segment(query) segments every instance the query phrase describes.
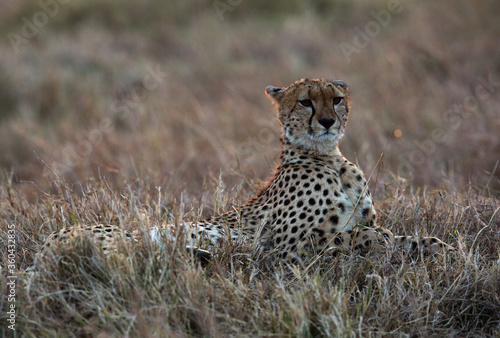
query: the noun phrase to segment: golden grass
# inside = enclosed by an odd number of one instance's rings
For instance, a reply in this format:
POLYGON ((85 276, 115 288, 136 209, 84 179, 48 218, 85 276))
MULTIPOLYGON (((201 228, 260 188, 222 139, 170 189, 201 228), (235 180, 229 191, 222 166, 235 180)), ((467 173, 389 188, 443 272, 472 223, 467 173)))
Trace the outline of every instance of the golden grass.
MULTIPOLYGON (((192 262, 181 247, 166 246, 160 250, 146 240, 139 250, 124 251, 124 255, 105 259, 99 250, 84 241, 75 243, 74 250, 45 261, 31 274, 20 274, 17 302, 19 312, 17 320, 19 330, 33 336, 50 336, 62 331, 75 336, 100 334, 144 336, 172 334, 202 336, 234 335, 325 336, 380 335, 386 334, 427 336, 431 334, 448 335, 474 334, 493 335, 498 329, 500 318, 499 228, 500 214, 497 201, 493 198, 480 197, 473 191, 458 195, 449 195, 442 192, 425 192, 413 197, 403 194, 401 186, 389 185, 383 191, 393 197, 385 199, 380 207, 380 222, 396 233, 438 235, 459 249, 459 255, 415 262, 400 254, 336 257, 324 257, 309 268, 281 264, 263 253, 254 251, 250 244, 224 242, 215 251, 213 262, 205 269, 192 262)), ((102 180, 72 189, 66 183, 59 184, 59 191, 37 204, 30 203, 10 187, 2 188, 4 217, 18 224, 18 264, 21 269, 30 266, 44 234, 53 229, 76 222, 89 223, 112 220, 128 230, 145 229, 152 224, 194 219, 198 213, 197 208, 182 210, 176 207, 173 196, 149 187, 146 182, 137 182, 119 195, 102 180), (145 209, 149 218, 142 217, 145 209)), ((224 206, 235 194, 223 192, 218 203, 224 206)), ((7 251, 2 243, 2 253, 7 251)))
MULTIPOLYGON (((0 52, 0 166, 4 172, 0 189, 0 257, 6 262, 8 225, 16 224, 17 268, 20 272, 32 265, 35 254, 49 232, 74 223, 110 222, 135 231, 159 223, 195 219, 227 210, 250 197, 275 166, 279 152, 279 126, 263 88, 268 85, 284 86, 301 77, 323 77, 343 80, 351 87, 352 111, 341 150, 368 174, 376 170, 370 183, 382 224, 397 234, 436 235, 460 249, 457 257, 415 263, 397 255, 382 257, 369 256, 317 261, 311 270, 281 264, 243 244, 223 242, 209 268, 199 269, 180 249, 168 246, 162 252, 148 244, 123 258, 104 259, 98 250, 84 242, 75 244, 75 251, 29 275, 19 274, 17 331, 29 336, 124 336, 357 336, 498 335, 500 325, 499 214, 500 169, 494 171, 500 158, 499 117, 500 98, 499 33, 500 6, 494 1, 401 2, 402 10, 348 62, 339 45, 354 42, 356 31, 375 19, 369 11, 383 11, 390 5, 386 1, 288 2, 286 8, 263 1, 245 1, 224 13, 222 22, 212 1, 180 2, 74 0, 65 5, 16 52, 7 39, 2 40, 0 52), (383 169, 375 168, 383 152, 383 169)), ((41 8, 37 1, 3 4, 1 35, 22 34, 24 18, 30 20, 41 8)), ((8 300, 2 293, 0 317, 3 333, 8 300)), ((6 285, 6 274, 1 273, 1 285, 6 285)))

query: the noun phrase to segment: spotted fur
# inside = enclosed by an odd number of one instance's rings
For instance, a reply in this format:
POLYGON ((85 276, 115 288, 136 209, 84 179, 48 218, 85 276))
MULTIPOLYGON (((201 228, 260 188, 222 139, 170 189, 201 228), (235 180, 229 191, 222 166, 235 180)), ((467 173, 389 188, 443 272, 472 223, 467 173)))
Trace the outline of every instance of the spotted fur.
POLYGON ((104 254, 116 253, 119 243, 138 242, 131 233, 120 228, 114 225, 97 224, 95 225, 75 226, 63 228, 50 234, 44 244, 41 251, 38 256, 42 256, 48 250, 55 248, 62 248, 67 247, 73 244, 77 238, 84 237, 97 244, 104 254))

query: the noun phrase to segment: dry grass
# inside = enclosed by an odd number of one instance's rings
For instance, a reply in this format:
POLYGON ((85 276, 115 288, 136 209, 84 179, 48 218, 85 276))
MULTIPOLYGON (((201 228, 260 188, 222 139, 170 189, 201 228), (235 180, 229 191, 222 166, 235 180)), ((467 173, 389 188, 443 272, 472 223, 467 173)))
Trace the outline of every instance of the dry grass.
MULTIPOLYGON (((499 162, 500 48, 496 38, 500 33, 500 6, 494 1, 401 2, 403 10, 348 62, 339 47, 342 42, 353 44, 355 26, 361 28, 374 19, 369 11, 388 9, 385 1, 287 2, 287 8, 262 1, 243 1, 220 20, 212 1, 180 2, 75 0, 61 6, 55 16, 15 52, 6 38, 0 44, 0 166, 4 172, 0 189, 0 255, 5 263, 7 225, 16 224, 17 268, 21 271, 33 264, 34 255, 49 232, 74 223, 111 222, 132 230, 181 219, 192 220, 226 210, 250 197, 274 167, 279 151, 279 127, 264 92, 265 85, 285 85, 301 77, 324 77, 343 80, 351 86, 352 113, 341 148, 348 158, 358 162, 369 176, 384 151, 383 169, 374 173, 371 183, 382 224, 398 234, 437 235, 461 250, 457 257, 414 263, 400 256, 325 258, 307 270, 281 264, 245 244, 223 242, 209 268, 200 269, 178 248, 168 246, 160 251, 146 242, 138 251, 106 260, 88 242, 76 243, 74 252, 39 269, 34 275, 24 275, 24 287, 17 290, 17 330, 29 336, 186 336, 268 335, 287 336, 362 336, 498 335, 500 327, 500 243, 499 162), (490 80, 489 95, 477 95, 476 87, 490 80), (157 82, 151 80, 151 69, 156 69, 157 82), (393 137, 395 128, 401 131, 401 137, 393 137), (444 137, 432 139, 437 131, 444 137)), ((2 2, 0 35, 21 34, 24 20, 41 10, 38 2, 2 2)), ((2 293, 0 319, 4 330, 7 297, 2 293)))
MULTIPOLYGON (((52 336, 60 332, 76 336, 95 335, 169 336, 173 335, 216 336, 226 335, 331 336, 376 335, 391 334, 399 336, 458 335, 494 335, 500 324, 500 270, 498 249, 500 242, 500 213, 496 199, 480 197, 473 191, 459 195, 448 195, 443 192, 421 193, 412 198, 402 192, 402 186, 389 185, 383 191, 394 198, 384 199, 381 208, 381 223, 398 233, 438 235, 459 248, 460 253, 453 257, 414 262, 398 253, 381 257, 376 255, 324 258, 309 267, 281 264, 263 253, 256 252, 247 244, 225 242, 217 249, 213 263, 204 269, 193 263, 180 247, 167 246, 160 250, 145 240, 140 249, 106 260, 98 250, 84 241, 75 243, 75 249, 46 262, 33 274, 21 274, 24 287, 19 289, 17 300, 19 311, 17 329, 31 336, 52 336)), ((31 204, 7 186, 2 189, 2 198, 6 203, 3 217, 18 225, 19 264, 21 269, 30 266, 43 233, 75 222, 94 223, 100 221, 113 221, 128 229, 145 229, 152 224, 197 218, 198 210, 177 208, 172 195, 149 188, 145 182, 138 182, 119 194, 100 180, 77 188, 60 183, 57 193, 37 204, 31 204), (142 215, 144 210, 150 216, 146 220, 142 215)), ((232 202, 233 192, 221 194, 218 203, 223 207, 232 202)))

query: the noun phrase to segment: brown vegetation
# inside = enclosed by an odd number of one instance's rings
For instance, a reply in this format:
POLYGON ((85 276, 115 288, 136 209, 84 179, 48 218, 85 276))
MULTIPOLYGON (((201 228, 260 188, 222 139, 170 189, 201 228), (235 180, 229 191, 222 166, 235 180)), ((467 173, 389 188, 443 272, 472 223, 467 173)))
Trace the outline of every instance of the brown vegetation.
MULTIPOLYGON (((0 191, 1 284, 6 286, 7 226, 16 224, 17 268, 20 272, 33 264, 34 255, 49 232, 74 223, 112 222, 133 230, 165 222, 192 220, 228 209, 250 197, 275 166, 279 149, 279 125, 264 92, 265 85, 285 85, 301 77, 342 79, 351 87, 352 111, 341 150, 370 176, 381 223, 395 233, 439 236, 460 250, 457 256, 414 263, 396 254, 383 257, 368 256, 316 261, 310 268, 283 265, 241 243, 223 243, 209 268, 200 269, 175 246, 159 251, 147 243, 136 252, 108 260, 86 242, 74 244, 76 250, 31 274, 19 273, 17 301, 17 330, 29 336, 75 335, 206 336, 354 336, 498 335, 500 324, 500 221, 499 200, 500 120, 499 5, 494 1, 400 2, 400 10, 361 47, 355 44, 378 12, 390 9, 388 1, 289 2, 274 6, 265 1, 244 1, 222 13, 213 6, 226 1, 171 2, 74 0, 62 5, 34 35, 13 48, 11 32, 21 37, 37 12, 43 11, 39 2, 10 2, 2 4, 0 84, 0 166, 4 171, 0 191), (360 51, 345 56, 346 43, 360 51)), ((7 293, 2 293, 0 317, 3 333, 8 333, 6 326, 7 293)))

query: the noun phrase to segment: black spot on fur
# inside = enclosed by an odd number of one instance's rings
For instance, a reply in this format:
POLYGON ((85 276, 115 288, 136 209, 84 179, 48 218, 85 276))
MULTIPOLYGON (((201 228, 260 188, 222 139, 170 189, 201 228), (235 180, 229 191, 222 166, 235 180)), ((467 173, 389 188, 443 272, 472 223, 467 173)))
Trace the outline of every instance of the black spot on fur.
POLYGON ((362 210, 362 217, 365 217, 363 218, 367 217, 368 214, 370 210, 369 208, 366 208, 362 210))
POLYGON ((340 210, 342 213, 345 212, 345 207, 343 203, 338 203, 338 206, 340 210))
POLYGON ((316 228, 313 228, 312 231, 316 233, 320 236, 324 236, 324 232, 325 234, 324 230, 316 228))

